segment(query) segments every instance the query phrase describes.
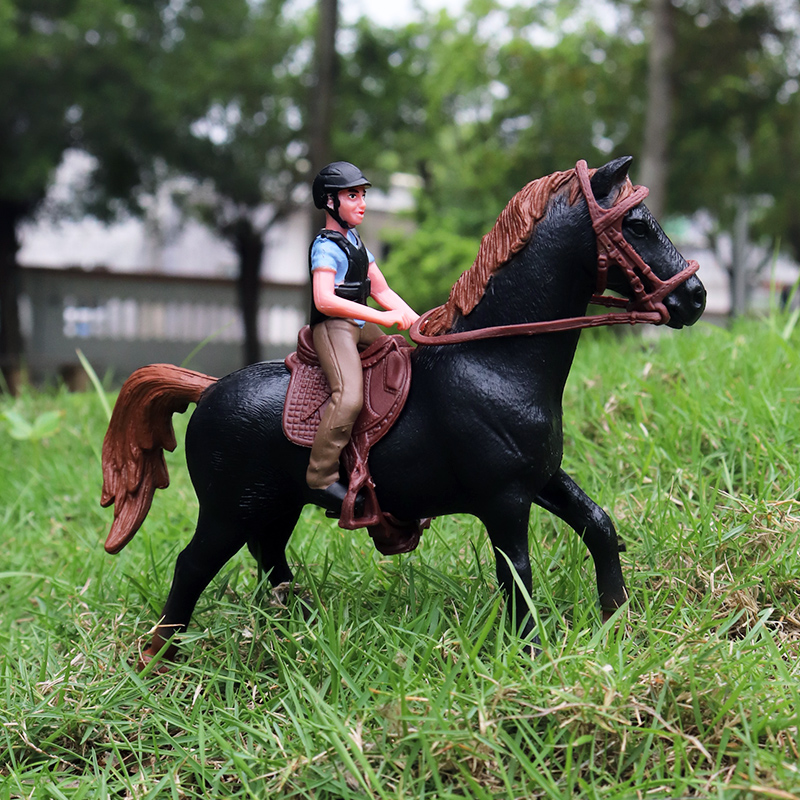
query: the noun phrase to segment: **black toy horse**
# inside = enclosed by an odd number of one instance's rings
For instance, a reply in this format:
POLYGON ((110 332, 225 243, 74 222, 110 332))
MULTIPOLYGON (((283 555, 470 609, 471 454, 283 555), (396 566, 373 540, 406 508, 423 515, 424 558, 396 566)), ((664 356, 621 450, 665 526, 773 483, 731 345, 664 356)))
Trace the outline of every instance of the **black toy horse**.
MULTIPOLYGON (((612 161, 589 176, 585 163, 528 184, 509 204, 483 242, 475 264, 457 283, 447 304, 420 319, 415 337, 426 344, 413 351, 411 392, 395 426, 371 451, 370 464, 381 508, 403 521, 464 511, 483 521, 495 552, 498 580, 514 605, 520 634, 533 635, 533 624, 522 592, 515 588, 514 569, 529 593, 532 587, 527 535, 531 503, 536 503, 566 521, 581 536, 594 559, 600 602, 606 618, 627 600, 615 529, 607 514, 562 470, 562 395, 582 326, 647 320, 678 328, 695 323, 705 307, 705 291, 692 265, 681 257, 642 202, 647 190, 628 181, 629 157, 612 161), (628 307, 624 312, 584 317, 588 303, 607 287, 629 299, 605 302, 628 307)), ((121 549, 143 522, 156 488, 168 485, 162 448, 175 448, 170 415, 197 402, 186 435, 187 462, 200 507, 195 536, 177 560, 172 588, 144 661, 159 651, 175 632, 185 630, 198 598, 221 567, 246 543, 274 585, 293 579, 284 551, 309 492, 304 478, 310 451, 287 441, 280 422, 290 374, 282 361, 251 365, 219 380, 166 365, 157 378, 137 382, 135 372, 121 392, 104 445, 104 506, 115 502, 115 523, 106 546, 111 553, 121 549)))

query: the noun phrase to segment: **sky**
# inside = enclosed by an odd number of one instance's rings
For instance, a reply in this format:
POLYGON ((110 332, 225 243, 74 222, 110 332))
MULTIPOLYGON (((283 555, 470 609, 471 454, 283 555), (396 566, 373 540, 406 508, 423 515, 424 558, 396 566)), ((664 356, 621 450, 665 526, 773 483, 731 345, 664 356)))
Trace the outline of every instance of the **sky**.
POLYGON ((340 13, 346 23, 353 22, 361 16, 367 16, 377 24, 383 26, 392 26, 413 21, 418 15, 415 5, 422 5, 430 11, 435 11, 445 8, 453 15, 457 14, 464 6, 466 0, 348 0, 348 2, 339 4, 340 13))
MULTIPOLYGON (((445 9, 456 19, 469 0, 349 0, 345 3, 341 0, 338 4, 340 21, 346 25, 355 22, 364 15, 377 25, 385 27, 394 27, 406 24, 420 18, 419 6, 432 13, 445 9)), ((579 25, 589 17, 595 20, 606 30, 614 29, 618 21, 618 11, 612 3, 607 0, 590 0, 582 5, 582 9, 573 14, 573 19, 564 23, 566 33, 569 26, 579 25)), ((542 39, 536 43, 546 46, 554 44, 552 30, 548 32, 541 28, 542 39)), ((314 4, 318 0, 295 0, 297 8, 306 8, 314 4)), ((788 3, 797 0, 783 0, 788 3)))
MULTIPOLYGON (((392 27, 409 23, 419 18, 418 5, 429 11, 435 12, 441 9, 447 9, 452 15, 457 15, 466 4, 466 0, 340 0, 338 8, 341 21, 347 24, 352 24, 364 15, 379 26, 392 27)), ((314 5, 317 0, 294 0, 294 7, 303 10, 314 5)))

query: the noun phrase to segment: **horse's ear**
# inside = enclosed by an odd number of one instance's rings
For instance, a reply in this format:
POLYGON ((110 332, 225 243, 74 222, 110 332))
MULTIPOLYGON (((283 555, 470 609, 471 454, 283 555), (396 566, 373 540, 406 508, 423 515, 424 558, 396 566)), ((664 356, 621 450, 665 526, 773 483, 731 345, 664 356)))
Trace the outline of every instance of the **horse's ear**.
POLYGON ((628 172, 633 159, 629 156, 624 156, 613 160, 598 169, 591 179, 591 185, 594 196, 602 207, 607 208, 613 204, 617 197, 628 176, 628 172))

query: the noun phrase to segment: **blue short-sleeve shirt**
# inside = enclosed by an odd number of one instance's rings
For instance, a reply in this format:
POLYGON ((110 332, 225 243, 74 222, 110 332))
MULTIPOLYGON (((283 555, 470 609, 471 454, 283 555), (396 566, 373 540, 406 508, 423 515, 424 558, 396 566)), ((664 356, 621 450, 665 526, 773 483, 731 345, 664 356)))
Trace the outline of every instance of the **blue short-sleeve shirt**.
MULTIPOLYGON (((312 272, 322 267, 329 269, 333 267, 336 271, 333 285, 337 286, 344 281, 348 270, 348 258, 338 245, 326 238, 317 235, 312 245, 310 259, 312 272)), ((352 230, 347 230, 347 240, 357 247, 359 239, 352 230)), ((373 263, 375 259, 372 253, 365 247, 369 264, 373 263)), ((361 328, 365 324, 363 320, 356 319, 354 320, 361 328)))
MULTIPOLYGON (((348 268, 348 262, 347 257, 340 247, 328 239, 319 236, 314 240, 311 250, 311 272, 321 267, 335 268, 336 272, 334 284, 338 285, 344 281, 348 268)), ((352 230, 347 230, 347 238, 353 245, 358 246, 358 239, 352 230)), ((375 259, 372 253, 367 248, 368 263, 373 263, 375 259)))

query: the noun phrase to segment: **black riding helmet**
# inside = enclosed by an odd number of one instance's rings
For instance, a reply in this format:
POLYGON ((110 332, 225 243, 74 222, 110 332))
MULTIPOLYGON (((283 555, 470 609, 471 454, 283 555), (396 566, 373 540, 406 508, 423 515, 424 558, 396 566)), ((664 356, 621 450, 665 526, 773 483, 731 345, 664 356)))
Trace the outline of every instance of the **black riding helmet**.
POLYGON ((337 161, 329 164, 322 169, 314 179, 312 186, 312 194, 315 208, 328 210, 335 219, 346 228, 350 226, 343 222, 339 216, 338 210, 339 206, 338 192, 344 189, 366 186, 371 186, 371 184, 358 167, 349 162, 343 161, 337 161), (333 210, 327 208, 327 199, 329 195, 333 197, 333 210))

